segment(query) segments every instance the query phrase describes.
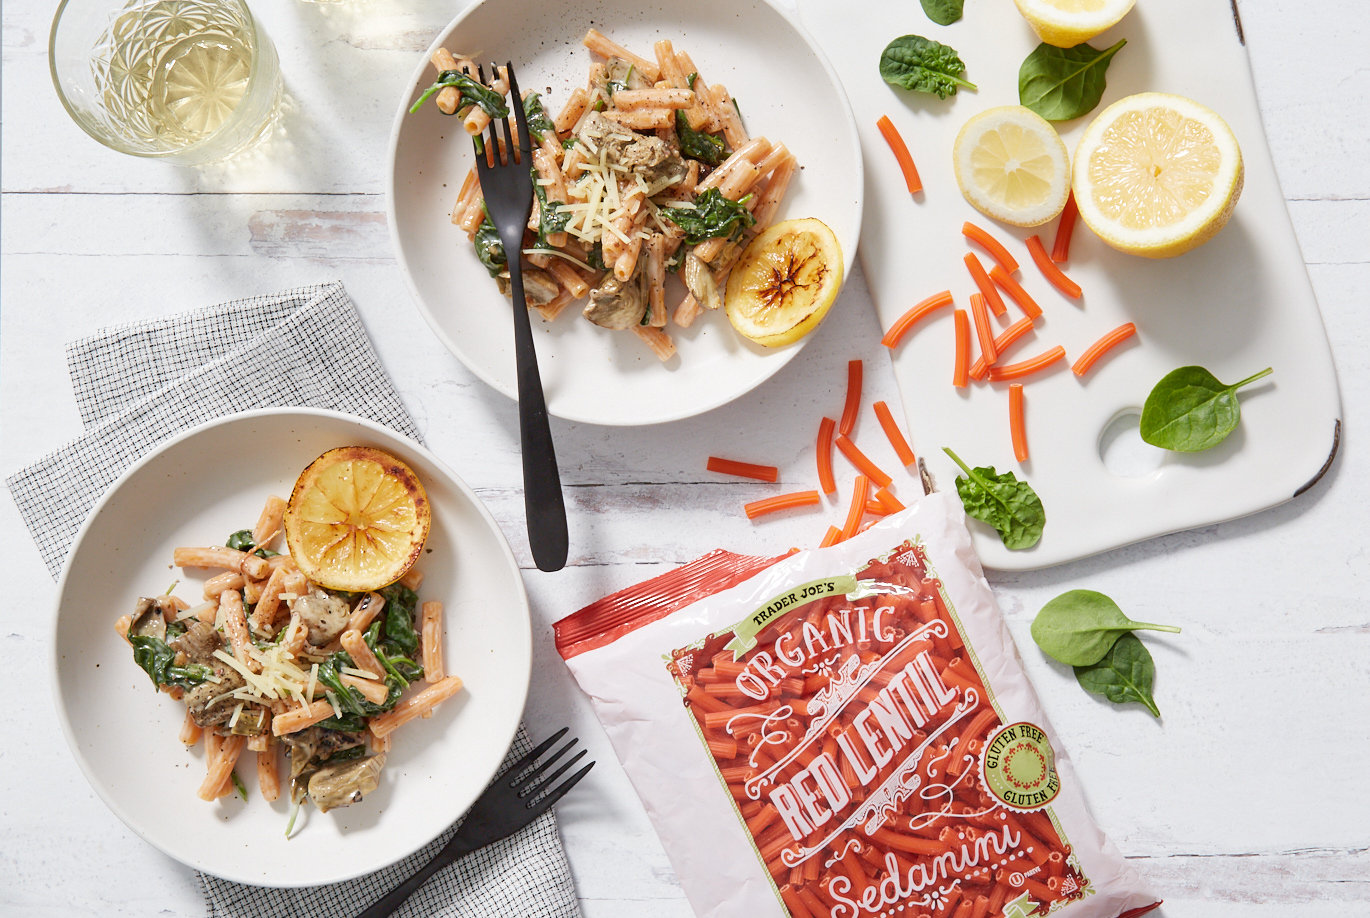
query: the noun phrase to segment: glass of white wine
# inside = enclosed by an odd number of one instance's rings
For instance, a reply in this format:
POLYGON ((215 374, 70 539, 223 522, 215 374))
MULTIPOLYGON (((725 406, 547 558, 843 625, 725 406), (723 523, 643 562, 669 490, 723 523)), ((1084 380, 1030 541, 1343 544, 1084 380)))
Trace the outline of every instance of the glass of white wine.
POLYGON ((256 142, 269 128, 280 101, 281 83, 277 51, 242 0, 61 0, 54 19, 49 44, 50 71, 61 102, 80 127, 105 146, 128 154, 160 158, 183 164, 202 164, 222 159, 256 142))

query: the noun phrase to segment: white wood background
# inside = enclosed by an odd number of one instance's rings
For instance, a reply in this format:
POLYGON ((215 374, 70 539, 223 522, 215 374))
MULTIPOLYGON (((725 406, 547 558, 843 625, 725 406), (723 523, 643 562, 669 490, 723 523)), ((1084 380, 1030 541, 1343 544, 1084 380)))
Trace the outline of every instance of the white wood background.
MULTIPOLYGON (((289 97, 283 130, 262 148, 227 165, 190 170, 120 156, 98 147, 64 117, 47 76, 46 39, 53 3, 9 0, 3 6, 3 271, 0 277, 0 473, 9 474, 80 433, 65 367, 63 343, 105 325, 338 277, 358 304, 385 363, 431 447, 463 476, 494 512, 521 561, 533 607, 535 671, 526 717, 535 736, 570 723, 601 763, 558 810, 586 916, 675 918, 691 914, 658 841, 586 702, 553 650, 550 623, 593 599, 721 546, 755 553, 814 543, 826 523, 802 514, 753 526, 739 513, 742 502, 782 488, 811 486, 814 411, 840 411, 846 360, 866 357, 868 398, 897 398, 860 272, 800 358, 748 397, 699 418, 635 431, 553 422, 571 513, 570 567, 550 576, 533 568, 523 534, 515 406, 472 377, 429 334, 403 287, 385 229, 384 174, 390 120, 415 59, 465 2, 433 0, 259 1, 253 5, 280 49, 289 97), (785 480, 777 487, 720 481, 702 470, 710 451, 779 463, 785 480)), ((1291 503, 1254 517, 1172 536, 1047 571, 991 578, 1027 664, 1104 829, 1165 896, 1164 916, 1315 918, 1370 914, 1370 805, 1365 784, 1370 742, 1370 527, 1364 511, 1370 462, 1358 449, 1359 422, 1369 420, 1370 268, 1370 69, 1364 62, 1370 11, 1358 0, 1238 0, 1273 155, 1339 366, 1345 417, 1341 457, 1318 486, 1291 503), (1067 670, 1045 660, 1027 636, 1032 613, 1050 596, 1077 585, 1106 591, 1138 618, 1183 624, 1183 635, 1147 640, 1157 659, 1160 724, 1136 706, 1119 710, 1082 693, 1067 670)), ((0 914, 20 916, 202 916, 203 908, 192 873, 135 838, 92 794, 69 757, 53 716, 47 664, 54 590, 10 500, 0 500, 0 579, 8 588, 0 635, 10 699, 0 710, 0 914)))

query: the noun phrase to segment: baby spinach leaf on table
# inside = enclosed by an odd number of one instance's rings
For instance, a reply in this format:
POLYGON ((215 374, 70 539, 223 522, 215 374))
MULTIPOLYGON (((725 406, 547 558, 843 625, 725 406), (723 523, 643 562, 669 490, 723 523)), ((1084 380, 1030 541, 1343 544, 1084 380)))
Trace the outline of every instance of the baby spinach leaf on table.
POLYGON ((882 53, 879 62, 879 72, 886 82, 908 90, 932 94, 943 100, 955 94, 961 86, 975 91, 976 86, 962 78, 966 68, 956 51, 949 46, 917 35, 905 35, 891 41, 882 53))
POLYGON ((963 14, 964 0, 921 0, 922 7, 926 15, 934 22, 941 25, 949 25, 959 20, 963 14))
POLYGON ((1024 59, 1019 71, 1019 94, 1021 104, 1050 121, 1065 121, 1080 117, 1094 109, 1099 103, 1106 86, 1105 74, 1113 56, 1126 44, 1126 39, 1121 39, 1108 49, 1098 50, 1085 43, 1065 49, 1042 43, 1024 59))
POLYGON ((1040 540, 1046 520, 1044 506, 1036 493, 1026 481, 1019 481, 1011 471, 1000 474, 992 467, 969 468, 950 448, 943 449, 966 475, 957 477, 955 483, 958 494, 966 511, 969 515, 990 525, 998 531, 1005 546, 1011 550, 1030 548, 1040 540))
POLYGON ((480 107, 489 115, 492 121, 507 118, 510 112, 502 95, 485 86, 466 74, 455 70, 447 70, 440 73, 437 80, 425 90, 410 108, 409 113, 414 113, 432 96, 448 86, 459 90, 459 102, 453 114, 460 114, 466 109, 473 105, 480 107))
POLYGON ((1103 660, 1119 637, 1134 630, 1151 630, 1178 633, 1179 627, 1132 621, 1109 596, 1093 590, 1075 589, 1061 594, 1046 603, 1035 617, 1030 629, 1033 639, 1044 652, 1063 663, 1074 666, 1089 666, 1103 660))
POLYGON ((684 242, 689 245, 695 245, 709 238, 734 237, 755 223, 755 218, 745 206, 753 196, 749 194, 737 201, 726 198, 717 187, 711 187, 694 199, 694 208, 662 208, 660 212, 685 231, 684 242))
POLYGON ((1240 419, 1240 408, 1236 394, 1237 390, 1270 374, 1273 369, 1267 368, 1230 386, 1222 383, 1207 370, 1197 366, 1186 366, 1167 374, 1153 389, 1144 403, 1139 425, 1141 438, 1149 444, 1170 450, 1192 452, 1206 450, 1222 442, 1236 427, 1240 419))
POLYGON ((1116 641, 1102 660, 1092 665, 1073 667, 1077 680, 1086 691, 1103 696, 1115 704, 1134 702, 1143 704, 1157 719, 1161 715, 1153 697, 1155 669, 1153 659, 1144 644, 1134 634, 1127 632, 1116 641))

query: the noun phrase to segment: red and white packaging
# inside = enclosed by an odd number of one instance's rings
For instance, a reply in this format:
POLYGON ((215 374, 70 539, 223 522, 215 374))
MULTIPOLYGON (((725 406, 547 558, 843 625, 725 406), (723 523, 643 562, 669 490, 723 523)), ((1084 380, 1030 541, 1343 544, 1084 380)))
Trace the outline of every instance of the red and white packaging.
POLYGON ((557 623, 557 645, 582 688, 588 693, 698 915, 811 918, 1021 918, 1058 914, 1065 918, 1132 918, 1160 903, 1100 831, 1087 810, 1070 762, 1036 698, 970 542, 957 498, 934 493, 844 543, 776 558, 748 558, 719 550, 670 573, 611 595, 557 623))

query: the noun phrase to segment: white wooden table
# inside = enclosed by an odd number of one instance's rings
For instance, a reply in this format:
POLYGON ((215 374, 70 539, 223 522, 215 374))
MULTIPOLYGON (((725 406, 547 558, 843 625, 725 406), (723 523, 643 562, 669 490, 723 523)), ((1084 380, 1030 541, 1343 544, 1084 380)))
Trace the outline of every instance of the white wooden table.
MULTIPOLYGON (((570 723, 601 764, 560 807, 562 832, 587 917, 691 914, 658 841, 584 697, 576 689, 552 646, 551 623, 587 602, 720 546, 756 553, 814 542, 813 522, 800 516, 753 526, 738 511, 765 486, 720 481, 702 470, 710 451, 741 454, 755 441, 797 487, 811 487, 812 447, 787 421, 839 403, 846 360, 866 357, 868 397, 898 400, 860 272, 800 358, 748 397, 696 419, 644 429, 611 429, 553 421, 571 515, 571 566, 552 576, 533 568, 523 532, 515 405, 472 377, 430 334, 407 295, 387 239, 383 178, 390 118, 414 61, 463 0, 355 0, 331 4, 260 0, 256 9, 281 51, 289 100, 283 131, 263 148, 228 164, 196 171, 116 155, 90 141, 62 114, 47 75, 46 39, 53 3, 13 0, 3 8, 3 277, 0 298, 0 473, 9 474, 80 433, 63 357, 64 342, 106 325, 321 280, 341 279, 361 310, 382 357, 430 446, 476 489, 495 515, 523 565, 534 617, 534 676, 526 717, 534 736, 570 723)), ((1168 537, 1043 572, 991 578, 1034 681, 1074 758, 1099 822, 1168 900, 1163 915, 1315 918, 1370 914, 1370 738, 1370 524, 1364 510, 1370 461, 1358 448, 1359 422, 1370 421, 1370 317, 1365 291, 1370 289, 1370 73, 1362 59, 1370 13, 1359 0, 1238 0, 1271 147, 1340 369, 1345 422, 1340 459, 1317 486, 1293 502, 1254 517, 1168 537), (1163 722, 1094 700, 1032 646, 1027 625, 1045 599, 1076 585, 1105 591, 1139 617, 1185 625, 1179 638, 1153 641, 1163 722)), ((192 873, 140 841, 97 800, 70 759, 53 714, 47 664, 54 588, 10 500, 0 500, 0 576, 9 597, 0 632, 10 702, 0 707, 0 915, 202 916, 204 910, 192 873)))

